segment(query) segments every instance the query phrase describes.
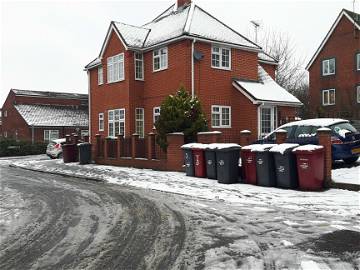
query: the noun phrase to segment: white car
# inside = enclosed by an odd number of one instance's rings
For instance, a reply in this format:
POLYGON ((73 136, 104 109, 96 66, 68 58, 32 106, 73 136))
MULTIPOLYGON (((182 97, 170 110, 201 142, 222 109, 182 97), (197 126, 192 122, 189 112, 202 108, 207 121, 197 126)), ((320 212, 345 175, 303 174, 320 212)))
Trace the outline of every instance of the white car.
POLYGON ((61 139, 52 140, 47 146, 46 154, 51 158, 54 159, 58 158, 62 158, 62 145, 65 144, 66 140, 65 138, 61 139))

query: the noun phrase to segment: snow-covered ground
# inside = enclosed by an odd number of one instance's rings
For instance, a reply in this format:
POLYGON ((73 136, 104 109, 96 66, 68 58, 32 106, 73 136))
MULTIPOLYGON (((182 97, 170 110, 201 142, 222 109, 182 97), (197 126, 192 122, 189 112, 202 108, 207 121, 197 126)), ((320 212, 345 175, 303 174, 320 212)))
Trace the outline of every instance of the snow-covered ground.
POLYGON ((173 193, 201 198, 211 200, 218 200, 230 203, 260 207, 266 207, 272 205, 297 211, 305 210, 324 214, 340 216, 351 216, 360 215, 360 192, 335 189, 319 192, 307 192, 255 186, 246 184, 234 184, 230 185, 220 184, 215 180, 211 180, 202 178, 188 177, 183 173, 175 172, 162 172, 145 169, 141 169, 107 166, 90 164, 88 165, 79 165, 76 163, 69 163, 65 164, 60 160, 47 160, 43 161, 29 160, 17 161, 13 164, 20 167, 54 173, 59 173, 72 176, 83 177, 107 181, 111 183, 131 186, 173 193))
POLYGON ((332 178, 334 182, 340 183, 344 183, 360 185, 360 158, 359 158, 355 165, 350 167, 351 168, 343 168, 344 166, 340 168, 334 169, 332 171, 332 178))

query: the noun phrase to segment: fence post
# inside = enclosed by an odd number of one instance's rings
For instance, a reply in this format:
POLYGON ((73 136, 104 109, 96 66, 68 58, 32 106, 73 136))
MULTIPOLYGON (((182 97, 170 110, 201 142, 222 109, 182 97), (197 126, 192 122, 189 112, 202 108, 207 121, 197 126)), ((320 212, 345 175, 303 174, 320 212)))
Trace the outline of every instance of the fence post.
POLYGON ((184 135, 181 131, 177 133, 170 133, 166 135, 168 145, 167 150, 166 157, 167 155, 167 170, 178 171, 183 171, 183 165, 184 161, 182 152, 181 147, 184 143, 184 135))
POLYGON ((132 133, 131 143, 132 143, 131 148, 132 152, 131 150, 131 156, 133 159, 137 157, 137 147, 139 136, 139 134, 135 133, 133 135, 132 133))
POLYGON ((123 156, 123 146, 124 138, 122 134, 118 134, 120 135, 117 135, 117 157, 119 158, 123 156))
POLYGON ((104 143, 104 148, 103 152, 104 158, 106 158, 107 160, 108 156, 109 140, 111 140, 111 137, 106 137, 104 143))
POLYGON ((242 130, 240 133, 240 144, 241 146, 245 146, 250 144, 251 131, 247 130, 242 130))
POLYGON ((95 150, 96 148, 95 154, 96 159, 98 157, 100 157, 101 151, 101 134, 97 134, 95 135, 96 141, 96 145, 95 150))
POLYGON ((287 136, 287 131, 283 129, 280 129, 275 132, 276 136, 276 144, 280 144, 285 143, 287 136))
POLYGON ((66 144, 69 144, 71 141, 70 135, 68 133, 66 136, 65 134, 66 144))
POLYGON ((147 159, 150 160, 154 158, 155 144, 155 134, 152 132, 150 132, 147 137, 147 159))
POLYGON ((217 143, 220 141, 220 137, 222 133, 223 132, 217 131, 214 131, 210 132, 198 132, 197 135, 197 140, 199 143, 203 143, 207 144, 212 143, 217 143))
POLYGON ((324 181, 325 187, 330 187, 331 185, 331 180, 332 160, 332 151, 331 146, 332 148, 331 139, 331 129, 327 128, 321 128, 317 129, 317 134, 320 146, 321 144, 324 148, 324 162, 324 181))

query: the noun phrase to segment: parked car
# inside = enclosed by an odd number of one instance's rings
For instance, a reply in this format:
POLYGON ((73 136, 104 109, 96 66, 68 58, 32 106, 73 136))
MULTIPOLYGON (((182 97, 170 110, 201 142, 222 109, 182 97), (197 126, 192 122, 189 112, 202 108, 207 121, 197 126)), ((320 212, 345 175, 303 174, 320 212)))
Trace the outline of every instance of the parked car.
POLYGON ((293 143, 297 143, 301 145, 308 144, 318 144, 317 129, 323 127, 331 128, 332 154, 333 161, 338 160, 343 160, 346 164, 351 164, 357 161, 360 155, 360 133, 352 126, 348 120, 328 118, 318 118, 316 119, 312 119, 297 121, 285 124, 281 126, 274 131, 266 136, 262 139, 257 141, 256 143, 274 143, 276 138, 276 130, 283 129, 287 131, 287 137, 286 142, 293 143))
POLYGON ((46 154, 51 158, 54 159, 58 158, 62 158, 62 145, 65 144, 66 140, 67 139, 63 138, 61 139, 57 139, 50 142, 47 146, 46 154))

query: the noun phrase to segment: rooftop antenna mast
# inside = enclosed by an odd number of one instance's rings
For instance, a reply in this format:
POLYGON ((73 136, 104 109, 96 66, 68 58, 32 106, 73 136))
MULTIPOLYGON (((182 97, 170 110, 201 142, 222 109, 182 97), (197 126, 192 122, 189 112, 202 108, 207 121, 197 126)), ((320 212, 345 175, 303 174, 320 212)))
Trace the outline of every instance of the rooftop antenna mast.
POLYGON ((258 41, 258 28, 260 27, 260 23, 258 21, 252 20, 253 21, 249 21, 254 25, 255 33, 255 43, 259 42, 258 41))

